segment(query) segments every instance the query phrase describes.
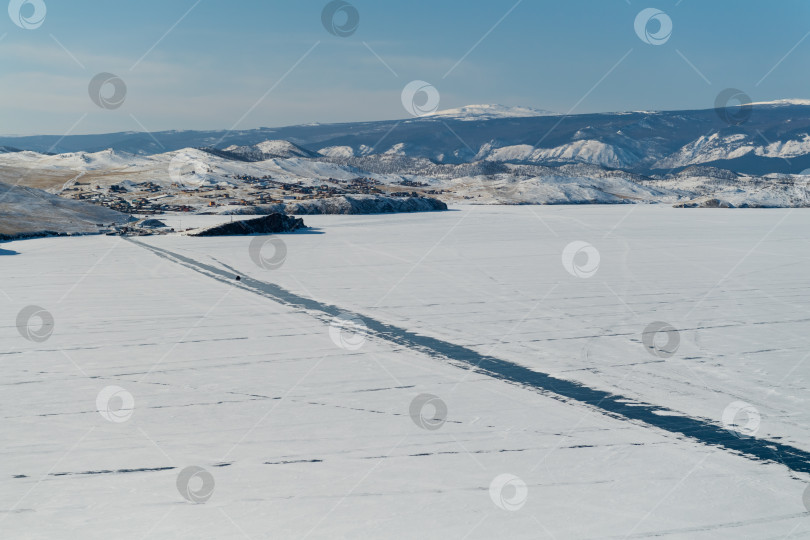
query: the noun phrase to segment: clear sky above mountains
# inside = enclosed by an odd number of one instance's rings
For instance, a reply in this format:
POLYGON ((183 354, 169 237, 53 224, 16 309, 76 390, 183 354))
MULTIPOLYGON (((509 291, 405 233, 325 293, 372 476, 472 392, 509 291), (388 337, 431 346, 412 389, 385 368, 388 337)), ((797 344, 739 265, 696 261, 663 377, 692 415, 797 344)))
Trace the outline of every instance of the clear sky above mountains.
POLYGON ((810 97, 810 2, 803 0, 758 1, 634 0, 379 1, 359 0, 330 5, 326 0, 294 0, 227 2, 223 0, 141 0, 134 2, 91 0, 12 0, 0 23, 0 134, 50 134, 179 129, 248 128, 306 123, 373 120, 408 117, 400 94, 412 80, 426 81, 435 87, 442 109, 477 103, 523 105, 565 113, 651 109, 712 108, 717 94, 728 87, 740 88, 755 101, 810 97), (90 82, 99 73, 112 74, 101 78, 104 98, 91 97, 90 82))

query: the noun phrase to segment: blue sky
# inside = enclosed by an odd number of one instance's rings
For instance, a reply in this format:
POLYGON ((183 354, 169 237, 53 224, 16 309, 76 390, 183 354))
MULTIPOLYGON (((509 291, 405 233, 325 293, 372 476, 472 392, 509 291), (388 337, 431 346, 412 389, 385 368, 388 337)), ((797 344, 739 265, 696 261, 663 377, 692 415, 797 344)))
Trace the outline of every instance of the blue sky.
MULTIPOLYGON (((718 93, 729 86, 741 89, 757 101, 785 98, 810 98, 810 3, 805 0, 754 1, 528 0, 481 1, 467 0, 349 0, 361 17, 359 27, 350 37, 337 37, 326 31, 320 19, 326 0, 268 0, 233 2, 218 0, 140 0, 136 2, 101 0, 42 0, 48 8, 43 24, 36 29, 22 29, 0 11, 0 88, 0 134, 56 134, 140 130, 249 128, 307 123, 375 120, 407 117, 399 94, 412 79, 428 81, 440 91, 442 109, 477 103, 520 105, 571 113, 651 109, 711 108, 718 93), (126 100, 120 108, 108 110, 96 106, 88 96, 88 82, 99 72, 114 73, 127 84, 126 100), (662 10, 672 21, 673 32, 665 44, 645 44, 633 28, 639 11, 652 7, 662 10)), ((33 14, 33 5, 22 6, 24 17, 33 14)))

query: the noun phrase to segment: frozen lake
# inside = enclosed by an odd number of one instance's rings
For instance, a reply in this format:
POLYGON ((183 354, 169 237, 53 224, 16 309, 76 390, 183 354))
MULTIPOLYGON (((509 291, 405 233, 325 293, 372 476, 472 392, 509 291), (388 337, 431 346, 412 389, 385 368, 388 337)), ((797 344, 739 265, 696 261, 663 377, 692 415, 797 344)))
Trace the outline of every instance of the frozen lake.
MULTIPOLYGON (((460 207, 446 213, 372 216, 305 216, 311 232, 273 237, 205 238, 166 236, 129 240, 113 237, 43 239, 3 244, 2 262, 2 420, 0 424, 0 531, 8 538, 489 538, 502 535, 517 538, 800 538, 810 536, 810 515, 803 499, 810 471, 810 335, 808 210, 677 210, 664 207, 629 205, 568 207, 460 207)), ((230 218, 182 217, 185 228, 230 218)))

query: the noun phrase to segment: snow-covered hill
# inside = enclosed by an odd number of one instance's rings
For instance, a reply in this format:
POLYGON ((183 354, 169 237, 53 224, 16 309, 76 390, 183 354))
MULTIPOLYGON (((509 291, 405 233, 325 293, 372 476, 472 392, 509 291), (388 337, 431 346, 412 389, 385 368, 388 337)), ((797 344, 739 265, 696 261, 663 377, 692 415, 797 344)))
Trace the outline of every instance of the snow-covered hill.
POLYGON ((718 133, 714 133, 709 136, 702 136, 686 145, 673 154, 657 162, 655 166, 661 169, 672 169, 717 162, 731 162, 748 157, 755 157, 787 160, 804 157, 810 155, 810 131, 798 134, 793 138, 786 138, 772 142, 760 136, 754 137, 741 133, 732 134, 723 136, 718 133))
POLYGON ((578 140, 571 143, 552 148, 536 148, 530 145, 521 145, 497 147, 490 143, 481 147, 477 157, 490 161, 517 163, 551 164, 558 163, 585 163, 614 168, 630 168, 641 159, 626 149, 596 140, 578 140))
POLYGON ((318 154, 288 141, 280 140, 267 140, 254 145, 246 146, 239 146, 233 145, 224 149, 224 151, 254 161, 260 161, 275 158, 281 158, 304 157, 309 158, 316 157, 318 154))
POLYGON ((477 105, 470 105, 457 108, 438 111, 424 117, 426 118, 436 118, 468 121, 487 120, 509 118, 523 118, 558 115, 554 112, 526 107, 513 107, 500 105, 482 104, 477 105))
MULTIPOLYGON (((720 199, 730 206, 809 207, 808 176, 779 174, 763 175, 743 175, 716 168, 694 166, 705 161, 693 157, 701 152, 710 153, 719 146, 738 144, 740 152, 757 156, 757 149, 746 149, 744 138, 733 137, 723 141, 707 138, 690 153, 684 150, 678 159, 689 166, 681 172, 645 176, 621 169, 641 158, 627 150, 588 139, 547 150, 539 150, 527 145, 497 147, 493 144, 484 145, 476 160, 470 163, 440 164, 426 158, 409 157, 405 146, 380 154, 353 155, 331 152, 329 156, 276 158, 254 161, 230 152, 191 148, 149 156, 136 156, 113 151, 44 155, 26 151, 0 155, 0 177, 67 196, 75 192, 80 184, 94 193, 106 193, 115 185, 134 190, 140 183, 158 184, 173 204, 200 207, 208 203, 198 195, 213 189, 225 191, 233 199, 249 198, 257 192, 252 181, 259 179, 318 190, 326 183, 338 189, 358 179, 376 183, 388 192, 412 192, 413 186, 419 186, 424 195, 435 196, 448 203, 487 204, 578 204, 653 203, 676 204, 705 199, 720 199)), ((772 152, 796 152, 789 144, 772 152)), ((663 161, 659 166, 669 165, 675 171, 674 161, 663 161)), ((274 148, 286 147, 274 142, 274 148)))
MULTIPOLYGON (((0 154, 0 181, 12 183, 19 181, 24 185, 34 185, 55 193, 62 191, 78 181, 85 182, 92 181, 99 184, 153 182, 159 185, 182 187, 224 184, 233 185, 243 183, 236 176, 272 176, 281 181, 316 181, 329 178, 348 179, 357 177, 361 172, 349 166, 302 157, 270 158, 260 161, 246 160, 234 153, 226 152, 212 152, 205 149, 185 148, 180 150, 147 156, 141 156, 115 151, 111 149, 93 153, 83 152, 49 155, 29 151, 14 153, 0 154)), ((274 148, 284 148, 283 144, 274 144, 274 148)))
POLYGON ((115 223, 119 224, 128 222, 130 217, 115 211, 86 203, 62 198, 37 189, 0 183, 0 237, 10 237, 22 235, 34 235, 48 233, 84 233, 97 232, 101 227, 115 223))

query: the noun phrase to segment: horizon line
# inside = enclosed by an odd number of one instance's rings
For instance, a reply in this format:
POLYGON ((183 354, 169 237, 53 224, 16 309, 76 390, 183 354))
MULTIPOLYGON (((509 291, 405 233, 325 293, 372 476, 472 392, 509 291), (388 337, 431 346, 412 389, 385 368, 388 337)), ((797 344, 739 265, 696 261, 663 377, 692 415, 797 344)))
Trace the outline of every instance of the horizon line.
MULTIPOLYGON (((313 122, 298 124, 291 124, 240 129, 215 128, 207 129, 184 129, 144 130, 140 131, 130 130, 76 134, 55 134, 41 133, 24 135, 20 134, 0 134, 0 138, 9 139, 19 139, 41 137, 87 137, 122 134, 159 134, 177 132, 217 132, 228 131, 235 133, 250 131, 274 130, 298 127, 331 126, 365 123, 403 122, 438 119, 442 119, 442 114, 470 107, 504 107, 508 109, 529 109, 544 113, 533 116, 521 116, 494 118, 483 118, 478 121, 489 121, 557 117, 572 117, 617 114, 653 114, 675 112, 699 112, 716 110, 718 107, 694 109, 619 110, 595 112, 565 114, 524 105, 508 106, 497 104, 470 104, 462 106, 441 110, 425 115, 408 118, 391 118, 375 120, 365 120, 338 122, 313 122)), ((782 98, 776 100, 744 103, 745 106, 760 106, 765 105, 780 106, 810 106, 810 99, 798 98, 782 98)), ((464 121, 452 118, 444 118, 448 120, 464 121)))

